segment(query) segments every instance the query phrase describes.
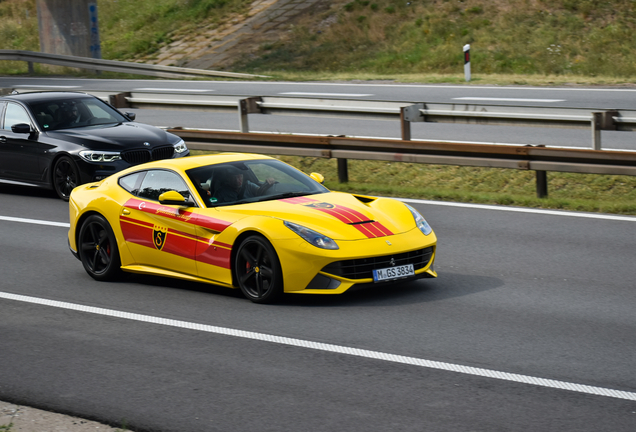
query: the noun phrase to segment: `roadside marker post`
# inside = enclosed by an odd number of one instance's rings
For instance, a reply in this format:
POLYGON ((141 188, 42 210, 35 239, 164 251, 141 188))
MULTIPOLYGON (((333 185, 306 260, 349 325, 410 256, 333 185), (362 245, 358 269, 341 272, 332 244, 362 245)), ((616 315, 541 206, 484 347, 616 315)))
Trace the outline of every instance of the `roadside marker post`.
POLYGON ((471 45, 467 44, 463 46, 464 58, 464 65, 465 79, 468 83, 471 79, 471 75, 470 58, 470 46, 471 45))

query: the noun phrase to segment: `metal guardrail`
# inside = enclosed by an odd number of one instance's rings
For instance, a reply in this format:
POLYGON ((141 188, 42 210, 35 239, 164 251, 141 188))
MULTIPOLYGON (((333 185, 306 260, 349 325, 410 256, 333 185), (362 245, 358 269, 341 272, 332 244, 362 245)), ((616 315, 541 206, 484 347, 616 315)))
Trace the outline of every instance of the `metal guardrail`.
POLYGON ((468 124, 574 128, 585 128, 591 130, 591 148, 601 150, 601 130, 636 131, 636 111, 624 110, 603 110, 580 108, 536 107, 524 107, 504 105, 488 105, 444 103, 389 102, 379 101, 260 96, 247 98, 243 96, 159 93, 130 92, 114 96, 113 102, 117 107, 146 108, 190 109, 227 112, 235 112, 238 108, 240 131, 249 132, 248 113, 341 117, 363 119, 381 118, 390 119, 401 119, 401 139, 411 140, 411 122, 463 123, 468 124))
POLYGON ((33 63, 41 63, 60 66, 100 71, 107 71, 167 78, 187 78, 216 77, 239 78, 244 79, 249 78, 264 77, 257 75, 196 69, 128 62, 62 55, 20 50, 0 50, 0 60, 24 61, 29 64, 29 73, 33 73, 33 63))
POLYGON ((391 161, 504 168, 536 171, 538 197, 547 196, 547 171, 619 175, 636 175, 636 152, 629 152, 601 150, 600 130, 636 131, 636 111, 618 110, 599 111, 592 109, 575 108, 515 107, 511 106, 370 101, 311 98, 222 96, 216 95, 132 92, 112 94, 87 91, 105 99, 118 108, 150 108, 200 110, 219 112, 238 112, 240 132, 230 132, 176 128, 169 131, 182 137, 191 149, 250 152, 273 154, 337 158, 340 182, 348 182, 347 159, 370 159, 391 161), (593 149, 568 149, 539 146, 487 145, 483 144, 418 141, 410 141, 410 123, 423 121, 477 124, 580 128, 591 128, 593 149), (402 130, 401 139, 367 139, 340 137, 249 133, 248 117, 250 113, 340 117, 368 119, 373 118, 400 119, 402 130))
POLYGON ((342 183, 348 181, 346 159, 378 160, 433 164, 472 166, 515 169, 536 171, 538 197, 548 196, 546 171, 636 176, 636 152, 627 152, 600 150, 549 148, 541 146, 515 146, 380 139, 367 139, 339 137, 231 132, 175 128, 168 131, 182 137, 192 150, 230 151, 250 152, 281 155, 291 155, 330 158, 337 158, 339 179, 342 183))

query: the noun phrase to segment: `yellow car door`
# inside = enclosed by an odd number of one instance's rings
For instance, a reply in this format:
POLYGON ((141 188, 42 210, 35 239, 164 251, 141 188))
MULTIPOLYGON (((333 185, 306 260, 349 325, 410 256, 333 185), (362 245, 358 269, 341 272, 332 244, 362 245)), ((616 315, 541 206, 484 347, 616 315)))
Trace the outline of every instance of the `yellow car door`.
POLYGON ((134 174, 131 180, 137 182, 134 192, 136 196, 127 200, 122 207, 120 214, 120 224, 123 236, 137 270, 143 272, 143 266, 165 271, 167 276, 172 272, 194 276, 197 274, 195 255, 197 243, 196 218, 192 212, 193 208, 188 208, 184 206, 163 204, 159 202, 159 196, 168 191, 177 191, 188 201, 192 201, 190 191, 181 177, 173 171, 162 169, 154 169, 134 174))

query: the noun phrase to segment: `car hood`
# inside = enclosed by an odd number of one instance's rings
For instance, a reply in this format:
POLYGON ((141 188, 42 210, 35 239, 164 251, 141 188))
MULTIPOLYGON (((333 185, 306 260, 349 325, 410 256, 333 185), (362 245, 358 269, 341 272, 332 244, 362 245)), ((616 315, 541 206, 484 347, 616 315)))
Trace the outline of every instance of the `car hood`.
POLYGON ((266 201, 250 204, 246 204, 215 208, 220 212, 231 213, 235 216, 252 216, 271 217, 295 223, 314 230, 335 240, 355 240, 388 236, 403 233, 416 227, 412 214, 404 204, 396 200, 385 198, 376 198, 335 192, 285 199, 266 201))
POLYGON ((85 127, 52 131, 46 132, 50 137, 65 141, 69 141, 93 150, 110 150, 119 151, 131 148, 152 148, 163 145, 172 144, 178 141, 176 137, 156 127, 139 123, 126 122, 124 123, 89 126, 85 127))

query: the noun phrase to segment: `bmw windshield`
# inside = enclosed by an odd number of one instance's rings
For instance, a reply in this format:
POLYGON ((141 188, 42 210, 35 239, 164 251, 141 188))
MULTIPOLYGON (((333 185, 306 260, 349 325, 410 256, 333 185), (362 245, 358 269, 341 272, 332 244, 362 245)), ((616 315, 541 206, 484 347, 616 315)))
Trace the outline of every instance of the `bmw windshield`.
POLYGON ((130 121, 127 118, 117 111, 97 98, 87 97, 74 98, 39 102, 32 102, 30 105, 32 112, 41 129, 45 131, 49 131, 99 125, 115 124, 130 121))

